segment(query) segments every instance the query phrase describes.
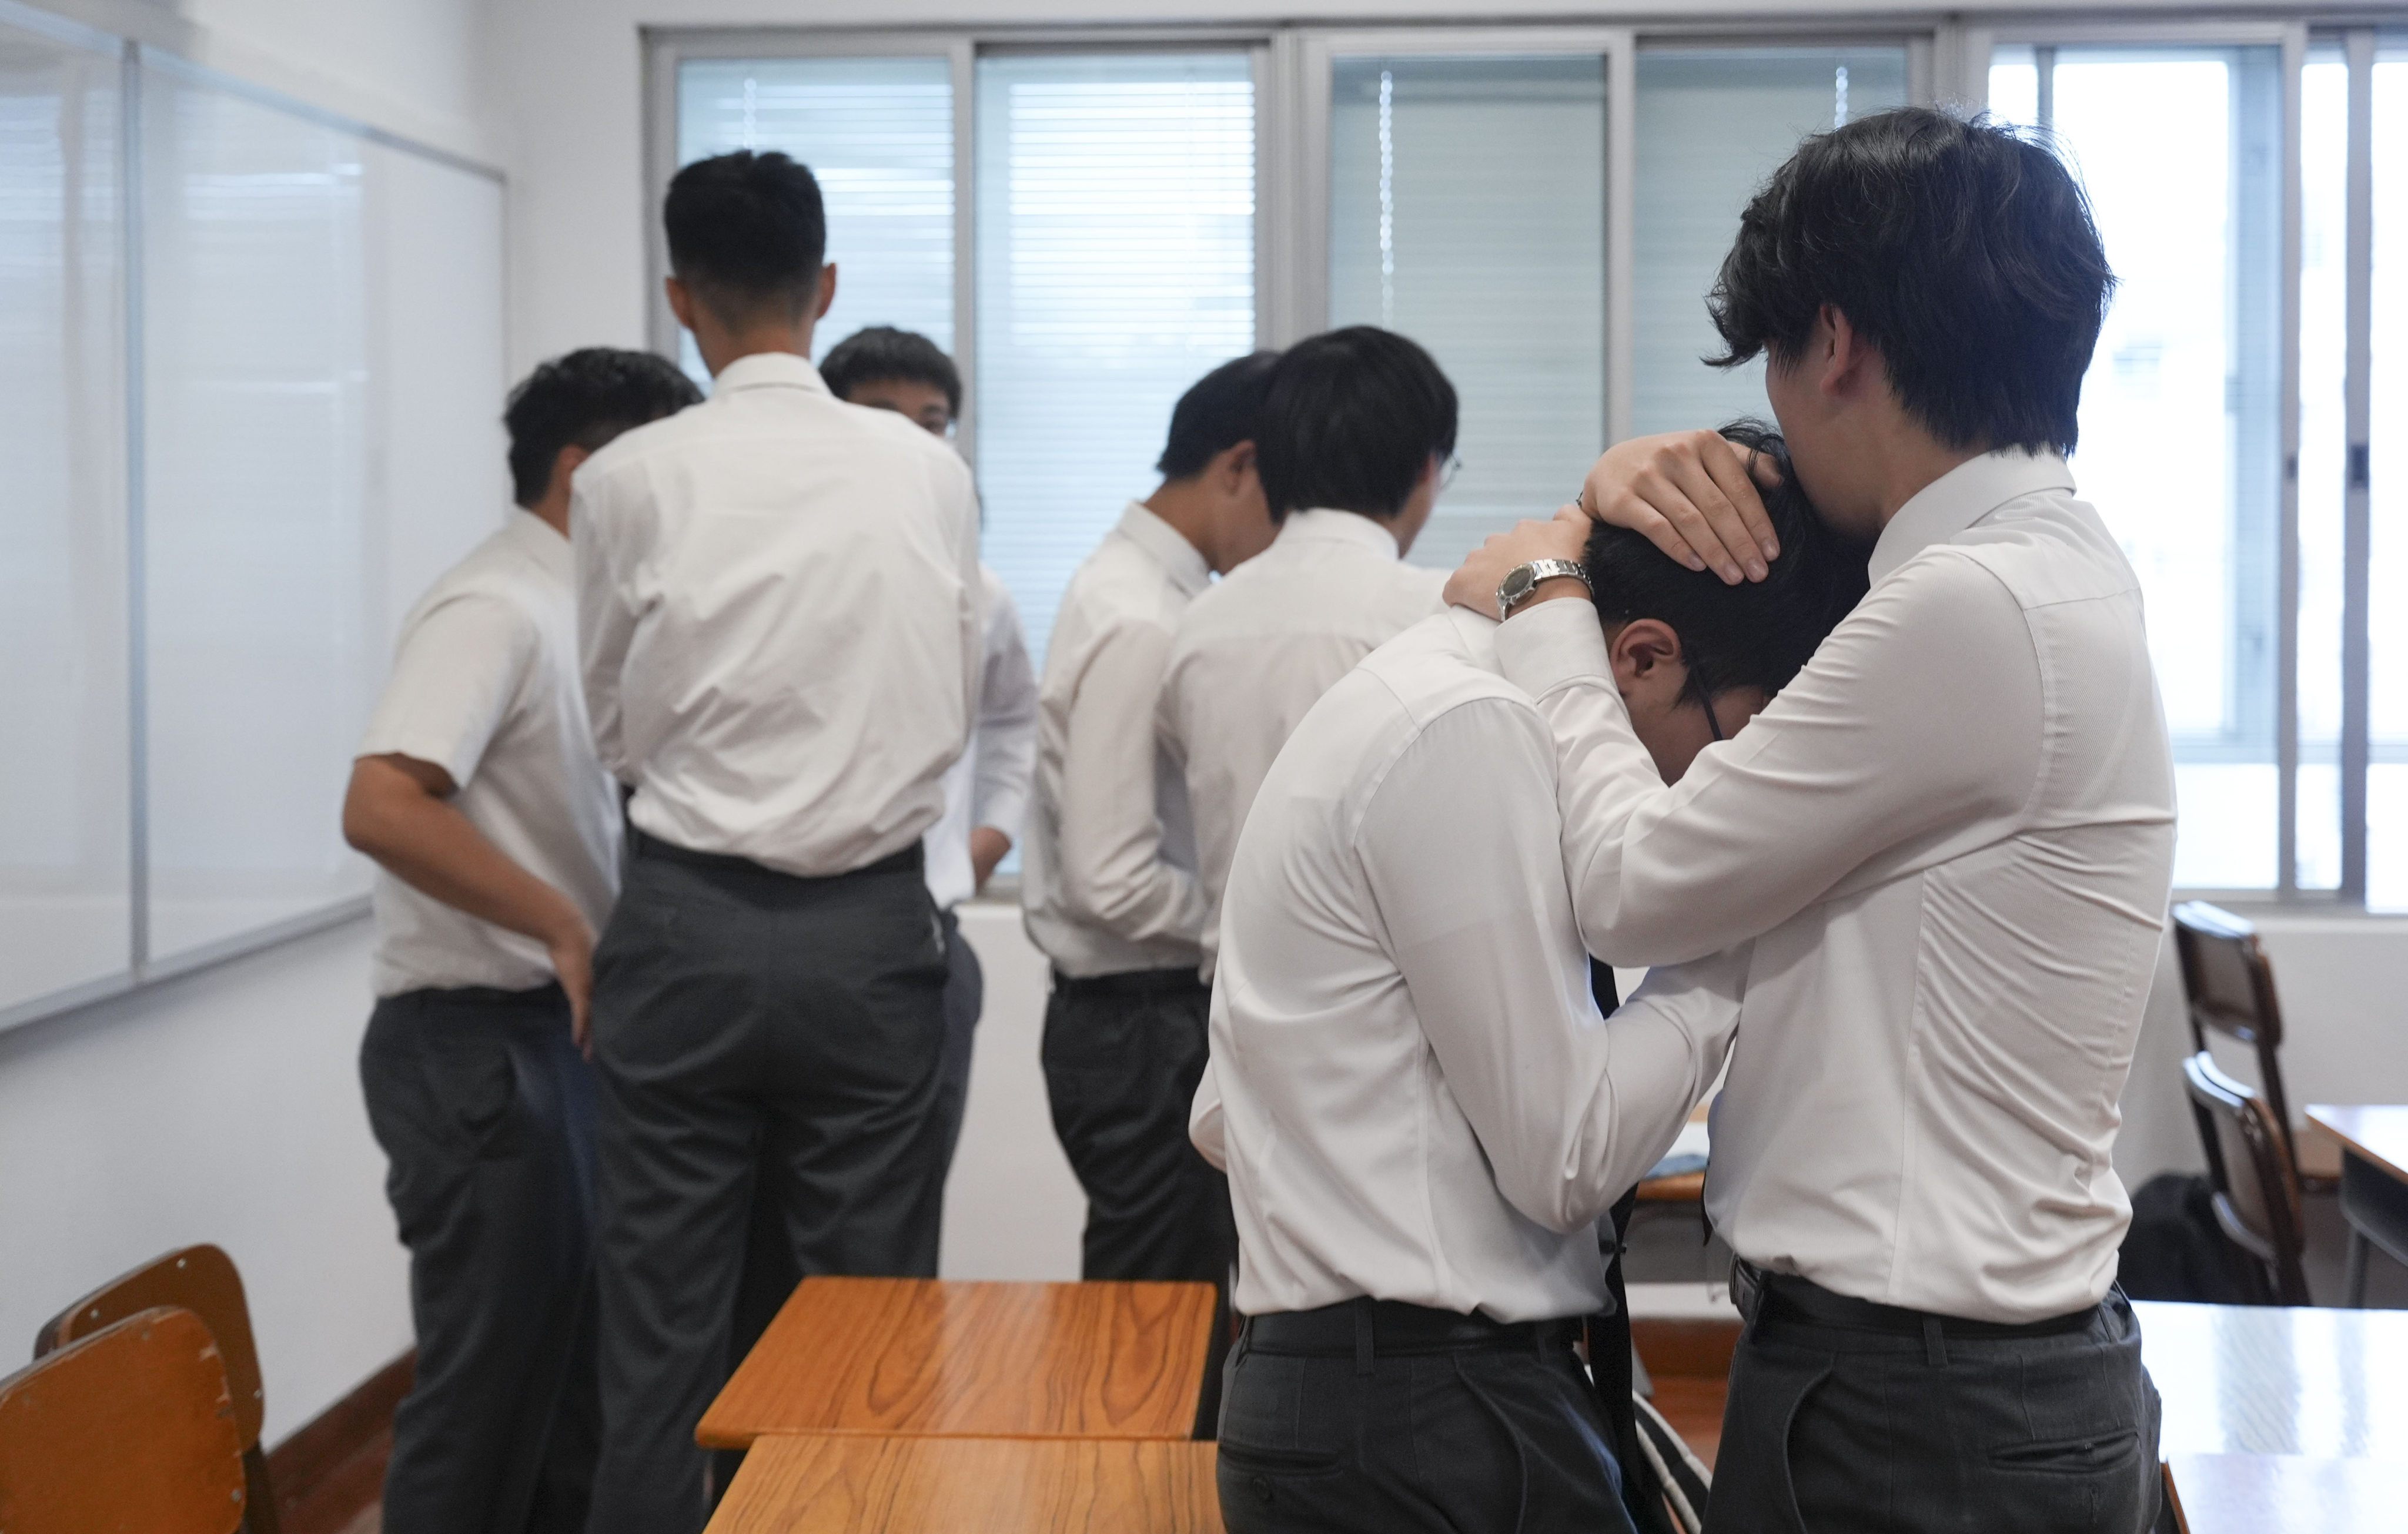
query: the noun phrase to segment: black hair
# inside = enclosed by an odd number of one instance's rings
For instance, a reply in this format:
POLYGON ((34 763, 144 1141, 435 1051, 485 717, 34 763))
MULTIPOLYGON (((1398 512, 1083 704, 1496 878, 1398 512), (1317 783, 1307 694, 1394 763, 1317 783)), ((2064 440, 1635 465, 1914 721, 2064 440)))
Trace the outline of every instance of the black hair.
POLYGON ((870 326, 856 332, 829 351, 818 369, 830 389, 838 398, 850 400, 858 388, 882 380, 902 380, 937 388, 945 394, 950 414, 959 416, 962 394, 960 373, 953 360, 924 336, 890 326, 870 326))
POLYGON ((1321 507, 1349 510, 1383 519, 1400 513, 1432 457, 1451 456, 1456 437, 1458 404, 1455 389, 1427 351, 1402 336, 1372 326, 1354 326, 1310 337, 1288 350, 1273 374, 1257 444, 1261 479, 1274 522, 1293 510, 1321 507))
POLYGON ((509 438, 509 460, 516 505, 532 509, 545 495, 558 453, 570 445, 595 451, 628 429, 674 413, 701 400, 700 391, 677 366, 654 353, 597 347, 579 350, 543 363, 509 392, 503 420, 509 438))
POLYGON ((1781 483, 1762 495, 1782 550, 1763 581, 1728 585, 1710 570, 1693 570, 1667 556, 1640 533, 1602 523, 1592 529, 1584 558, 1600 621, 1611 630, 1645 617, 1662 621, 1678 635, 1692 681, 1708 697, 1753 683, 1770 695, 1787 683, 1867 590, 1869 546, 1844 540, 1828 529, 1794 479, 1784 443, 1771 429, 1753 421, 1724 426, 1721 435, 1772 459, 1781 483))
POLYGON ((781 152, 740 151, 690 163, 673 176, 665 201, 663 217, 671 266, 677 276, 723 319, 735 320, 774 304, 797 312, 814 294, 824 258, 827 227, 820 187, 810 169, 781 152))
POLYGON ((1265 349, 1220 365, 1189 388, 1174 406, 1166 444, 1155 469, 1170 480, 1186 480, 1203 471, 1212 458, 1235 445, 1256 439, 1261 411, 1280 353, 1265 349))
POLYGON ((1930 108, 1911 108, 1876 114, 1807 139, 1750 202, 1707 304, 1727 351, 1709 363, 1730 367, 1770 350, 1776 364, 1794 360, 1805 347, 1821 305, 1833 305, 1879 353, 1900 405, 1939 441, 1954 449, 2074 449, 2080 392, 2114 281, 2082 188, 2044 143, 1985 117, 1968 121, 1930 108))

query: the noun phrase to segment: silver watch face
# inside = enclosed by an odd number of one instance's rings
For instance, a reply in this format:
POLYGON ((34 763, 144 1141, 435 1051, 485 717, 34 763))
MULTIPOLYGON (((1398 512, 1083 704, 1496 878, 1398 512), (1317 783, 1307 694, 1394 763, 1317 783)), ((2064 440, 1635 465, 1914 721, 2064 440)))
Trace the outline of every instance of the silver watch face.
POLYGON ((1508 573, 1499 589, 1500 607, 1509 607, 1526 597, 1536 584, 1536 576, 1531 566, 1526 564, 1515 567, 1508 573))

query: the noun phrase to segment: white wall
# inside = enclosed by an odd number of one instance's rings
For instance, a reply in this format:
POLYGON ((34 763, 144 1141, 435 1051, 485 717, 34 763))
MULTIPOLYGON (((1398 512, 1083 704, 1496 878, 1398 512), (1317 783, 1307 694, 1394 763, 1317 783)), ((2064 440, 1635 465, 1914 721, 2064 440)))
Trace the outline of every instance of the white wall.
POLYGON ((382 1193, 383 1158, 367 1129, 354 1061, 368 1009, 366 922, 361 921, 217 968, 0 1035, 0 1373, 28 1355, 38 1326, 87 1290, 176 1246, 212 1241, 231 1254, 246 1284, 261 1354, 270 1442, 311 1417, 410 1344, 405 1262, 382 1193))

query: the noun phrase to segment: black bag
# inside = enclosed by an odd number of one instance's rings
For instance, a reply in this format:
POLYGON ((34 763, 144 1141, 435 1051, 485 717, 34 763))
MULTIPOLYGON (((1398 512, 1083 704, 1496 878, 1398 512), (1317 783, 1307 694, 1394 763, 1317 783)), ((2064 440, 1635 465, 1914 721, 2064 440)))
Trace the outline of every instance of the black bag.
POLYGON ((2148 1181, 2134 1194, 2132 1222, 2120 1249, 2118 1283, 2129 1298, 2230 1304, 2254 1303, 2258 1297, 2236 1252, 2218 1226, 2213 1208, 2213 1186, 2205 1175, 2163 1173, 2148 1181))

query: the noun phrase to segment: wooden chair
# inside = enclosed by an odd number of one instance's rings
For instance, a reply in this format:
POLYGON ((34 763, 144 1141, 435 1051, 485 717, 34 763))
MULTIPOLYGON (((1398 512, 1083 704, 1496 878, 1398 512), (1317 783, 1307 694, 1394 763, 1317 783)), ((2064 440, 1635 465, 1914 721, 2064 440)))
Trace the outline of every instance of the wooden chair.
POLYGON ((84 1297, 42 1327, 34 1346, 36 1359, 150 1307, 173 1306, 194 1312, 215 1337, 232 1396, 246 1480, 246 1534, 279 1534, 279 1511, 260 1438, 264 1415, 264 1394, 254 1339, 241 1279, 229 1256, 215 1245, 199 1245, 174 1252, 122 1275, 84 1297))
POLYGON ((0 1527, 14 1534, 232 1534, 245 1515, 246 1491, 236 1416, 220 1351, 208 1327, 190 1311, 163 1307, 142 1311, 47 1355, 0 1383, 0 1527))
POLYGON ((2221 1072, 2204 1050, 2186 1060, 2184 1068, 2194 1110, 2207 1151, 2215 1217, 2226 1237, 2253 1259, 2248 1267, 2260 1292, 2260 1303, 2289 1306, 2311 1305, 2303 1270, 2304 1229, 2298 1182, 2275 1128, 2276 1121, 2264 1097, 2221 1072))
POLYGON ((2195 1052, 2209 1051, 2211 1034, 2222 1035, 2253 1049, 2264 1099, 2271 1110, 2285 1156, 2297 1177, 2300 1164, 2278 1057, 2285 1029, 2271 968, 2252 923, 2211 904, 2192 900, 2173 908, 2172 914, 2195 1052))

